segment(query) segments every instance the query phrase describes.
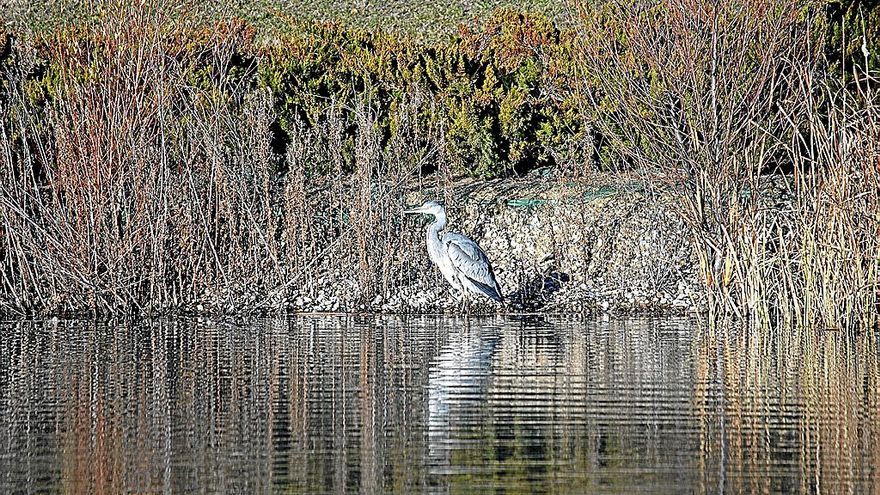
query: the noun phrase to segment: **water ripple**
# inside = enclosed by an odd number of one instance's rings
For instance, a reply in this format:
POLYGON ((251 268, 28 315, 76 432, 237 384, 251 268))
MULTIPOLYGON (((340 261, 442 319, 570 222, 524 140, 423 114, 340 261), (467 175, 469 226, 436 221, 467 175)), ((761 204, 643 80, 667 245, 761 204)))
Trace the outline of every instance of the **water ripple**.
POLYGON ((4 323, 0 343, 0 493, 13 493, 716 493, 733 492, 880 493, 880 402, 877 335, 801 332, 706 331, 685 320, 636 320, 596 322, 562 318, 414 318, 345 316, 229 323, 177 320, 115 326, 82 321, 4 323))

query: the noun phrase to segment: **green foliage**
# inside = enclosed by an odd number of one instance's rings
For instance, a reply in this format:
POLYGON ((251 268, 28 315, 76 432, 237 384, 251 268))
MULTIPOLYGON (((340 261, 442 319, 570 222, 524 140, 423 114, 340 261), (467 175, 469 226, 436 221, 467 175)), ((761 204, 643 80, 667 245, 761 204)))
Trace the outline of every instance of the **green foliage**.
MULTIPOLYGON (((543 16, 498 10, 479 28, 462 27, 458 35, 450 40, 431 44, 379 31, 370 31, 333 24, 298 24, 281 38, 262 48, 259 71, 260 83, 271 89, 277 101, 283 128, 289 131, 295 122, 304 121, 316 126, 333 103, 366 100, 379 112, 379 122, 388 137, 397 124, 395 108, 411 88, 426 89, 431 95, 431 105, 425 104, 419 126, 443 128, 448 153, 460 171, 476 176, 491 177, 510 174, 553 162, 552 146, 556 146, 584 127, 564 79, 574 71, 562 57, 570 47, 571 34, 565 36, 543 16)), ((354 121, 349 111, 345 120, 354 121)))
MULTIPOLYGON (((205 25, 160 20, 160 24, 129 26, 115 34, 89 28, 88 23, 69 23, 37 35, 34 45, 36 55, 26 90, 38 109, 59 96, 62 80, 95 81, 101 77, 101 66, 110 57, 138 57, 138 52, 124 52, 139 44, 128 42, 136 38, 155 40, 164 54, 186 67, 186 80, 192 88, 215 89, 216 98, 229 98, 227 88, 243 86, 270 91, 277 120, 272 129, 277 144, 290 141, 290 134, 325 124, 330 116, 342 123, 344 171, 353 171, 357 122, 354 109, 366 107, 375 113, 384 146, 406 126, 417 126, 423 139, 439 137, 454 171, 484 178, 515 175, 540 167, 591 169, 620 166, 620 154, 592 129, 596 119, 613 121, 621 111, 650 118, 648 109, 629 107, 609 96, 608 89, 627 82, 608 79, 608 74, 583 72, 583 56, 607 44, 596 38, 612 39, 616 47, 628 45, 620 19, 607 2, 584 2, 580 29, 561 28, 543 14, 497 9, 476 25, 460 25, 456 35, 427 37, 355 25, 273 18, 271 23, 257 22, 254 16, 205 25), (415 92, 425 96, 418 101, 417 119, 403 122, 402 105, 415 92), (587 94, 599 101, 598 112, 583 104, 587 94)), ((861 2, 827 2, 828 23, 824 26, 829 67, 845 75, 862 66, 878 69, 878 32, 880 8, 861 2), (863 41, 869 56, 862 54, 863 41)), ((587 56, 613 58, 630 68, 629 78, 652 80, 651 91, 664 92, 644 61, 614 50, 587 56)), ((11 40, 2 46, 4 62, 15 58, 11 40)), ((645 16, 665 15, 660 2, 644 12, 645 16)), ((275 149, 283 168, 283 143, 275 149)))
POLYGON ((880 68, 880 2, 873 1, 833 0, 826 3, 825 7, 827 18, 825 53, 833 70, 837 71, 846 80, 861 79, 868 73, 876 73, 880 68))

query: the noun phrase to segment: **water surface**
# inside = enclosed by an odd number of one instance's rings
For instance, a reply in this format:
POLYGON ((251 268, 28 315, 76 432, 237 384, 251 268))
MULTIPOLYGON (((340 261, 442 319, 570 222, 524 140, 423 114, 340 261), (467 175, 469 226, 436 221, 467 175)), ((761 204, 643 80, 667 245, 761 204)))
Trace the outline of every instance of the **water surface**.
POLYGON ((0 347, 0 493, 739 493, 743 492, 880 493, 880 410, 877 338, 872 333, 704 331, 687 320, 635 320, 600 322, 561 318, 412 318, 351 316, 221 323, 188 320, 116 325, 71 321, 2 324, 0 347))

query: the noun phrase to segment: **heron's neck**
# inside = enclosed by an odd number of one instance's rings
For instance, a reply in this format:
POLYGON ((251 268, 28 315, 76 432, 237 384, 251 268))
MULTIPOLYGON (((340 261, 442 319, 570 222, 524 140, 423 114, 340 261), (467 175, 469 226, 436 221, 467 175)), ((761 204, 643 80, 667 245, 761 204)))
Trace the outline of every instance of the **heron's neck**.
POLYGON ((444 251, 440 237, 440 233, 446 225, 447 221, 445 214, 435 215, 434 222, 427 228, 426 237, 426 242, 429 255, 429 258, 441 268, 441 272, 444 272, 444 268, 448 263, 448 257, 444 256, 444 251))
POLYGON ((435 216, 434 222, 428 227, 427 234, 429 240, 439 239, 439 235, 442 229, 444 229, 447 223, 446 215, 442 213, 435 216))

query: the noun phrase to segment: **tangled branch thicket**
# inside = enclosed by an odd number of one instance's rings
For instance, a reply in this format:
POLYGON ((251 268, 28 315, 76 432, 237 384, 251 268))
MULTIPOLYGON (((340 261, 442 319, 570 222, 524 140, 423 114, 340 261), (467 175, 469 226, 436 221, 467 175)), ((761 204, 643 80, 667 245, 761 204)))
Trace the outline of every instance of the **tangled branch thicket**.
POLYGON ((681 191, 679 212, 690 226, 713 321, 733 316, 762 325, 820 325, 833 328, 876 323, 880 250, 880 122, 876 94, 877 34, 854 3, 833 16, 825 2, 785 0, 731 3, 696 0, 630 0, 582 3, 578 29, 562 31, 540 16, 499 10, 480 27, 464 27, 452 40, 429 46, 394 35, 327 24, 298 24, 290 32, 262 34, 240 20, 211 24, 166 13, 158 2, 125 7, 112 2, 79 24, 48 33, 6 32, 0 63, 0 308, 7 313, 121 312, 156 313, 204 306, 224 312, 281 307, 295 294, 318 290, 325 279, 348 284, 354 302, 430 278, 407 258, 422 235, 400 225, 404 193, 427 184, 449 192, 450 176, 504 177, 547 166, 569 181, 611 166, 661 179, 681 191))
POLYGON ((880 162, 877 86, 867 50, 861 64, 851 65, 846 78, 829 66, 822 35, 830 29, 822 2, 781 0, 738 3, 668 0, 659 2, 637 0, 609 3, 607 15, 585 18, 582 63, 586 74, 595 81, 587 98, 599 114, 596 123, 618 151, 640 168, 673 177, 682 184, 681 216, 690 224, 709 303, 710 321, 732 316, 764 325, 820 325, 837 328, 876 321, 878 297, 880 162))
POLYGON ((248 34, 239 30, 219 31, 194 50, 174 37, 186 35, 181 26, 148 11, 123 8, 91 28, 86 36, 57 39, 49 45, 53 77, 48 105, 33 75, 41 69, 34 45, 10 38, 11 52, 2 66, 6 89, 0 104, 0 247, 2 278, 0 305, 5 312, 21 314, 47 312, 154 313, 206 305, 225 312, 279 307, 290 292, 312 283, 329 268, 350 269, 362 299, 414 272, 390 268, 400 262, 401 244, 415 240, 400 233, 401 194, 414 178, 413 169, 438 154, 437 137, 412 134, 421 131, 408 123, 424 100, 415 87, 402 100, 393 117, 401 126, 382 147, 370 97, 347 101, 330 100, 316 124, 293 134, 283 161, 274 151, 270 129, 279 120, 269 91, 249 84, 257 67, 253 63, 230 70, 248 34), (398 253, 397 258, 378 257, 379 246, 398 253), (356 143, 354 159, 344 155, 350 139, 356 143), (352 104, 351 120, 340 109, 352 104))

